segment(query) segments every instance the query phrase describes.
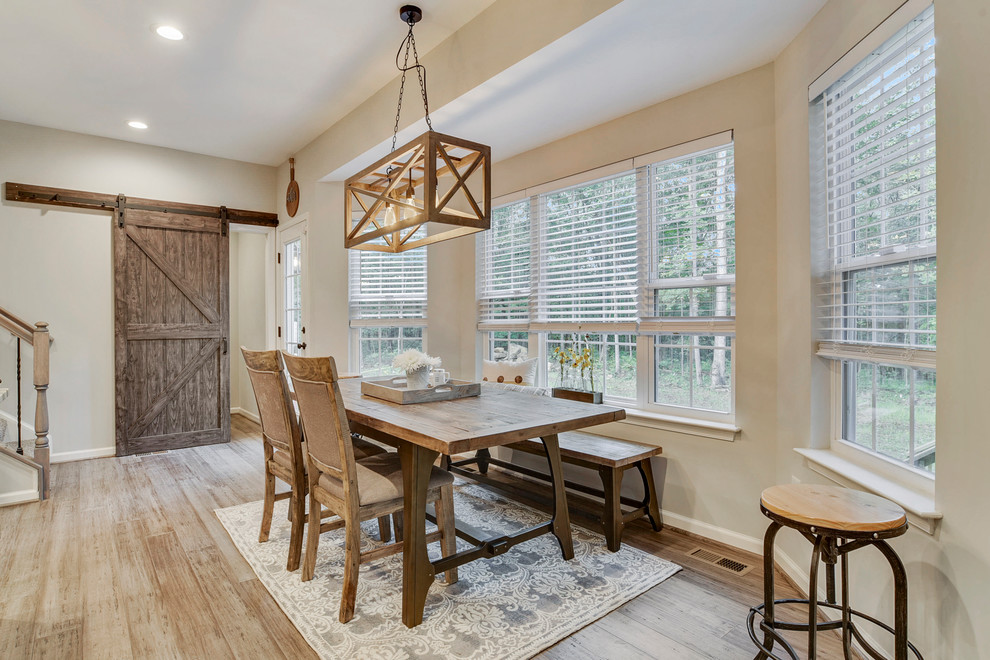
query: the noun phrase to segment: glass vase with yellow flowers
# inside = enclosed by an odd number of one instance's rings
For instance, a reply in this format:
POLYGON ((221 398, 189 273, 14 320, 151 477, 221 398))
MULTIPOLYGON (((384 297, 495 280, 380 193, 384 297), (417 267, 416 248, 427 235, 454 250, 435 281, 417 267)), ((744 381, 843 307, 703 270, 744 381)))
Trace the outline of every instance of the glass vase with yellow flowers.
POLYGON ((602 393, 596 391, 595 378, 596 355, 592 347, 581 343, 580 338, 574 346, 560 345, 553 348, 551 352, 552 359, 559 371, 559 386, 553 388, 553 395, 562 398, 567 398, 595 403, 602 403, 602 393))

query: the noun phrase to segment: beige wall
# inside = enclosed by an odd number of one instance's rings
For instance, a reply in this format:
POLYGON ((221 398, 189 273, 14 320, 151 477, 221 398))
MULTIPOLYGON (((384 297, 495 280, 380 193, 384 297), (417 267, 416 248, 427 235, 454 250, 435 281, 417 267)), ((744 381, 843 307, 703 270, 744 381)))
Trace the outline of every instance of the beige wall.
POLYGON ((230 285, 231 349, 231 408, 242 410, 251 416, 258 416, 257 404, 239 346, 255 350, 268 349, 266 334, 266 280, 265 259, 268 236, 259 232, 231 232, 230 285))
MULTIPOLYGON (((4 201, 0 207, 0 305, 32 322, 39 320, 49 321, 55 341, 51 354, 51 384, 49 399, 53 461, 112 454, 114 443, 114 382, 111 247, 111 222, 109 214, 4 201)), ((273 210, 274 168, 7 122, 0 122, 0 180, 167 200, 268 211, 273 210)), ((0 375, 13 377, 13 349, 6 333, 0 339, 0 375)), ((33 419, 34 397, 29 387, 23 407, 33 419)), ((0 407, 12 415, 15 404, 11 396, 0 407)), ((30 354, 27 350, 26 373, 30 373, 30 354)))
MULTIPOLYGON (((987 305, 973 303, 980 283, 990 278, 990 261, 984 256, 990 237, 986 215, 985 191, 990 172, 985 150, 990 143, 990 75, 987 68, 988 4, 966 0, 937 0, 935 18, 937 45, 939 275, 938 344, 938 474, 935 484, 937 505, 946 517, 935 537, 914 529, 891 543, 906 565, 909 577, 911 637, 928 658, 990 658, 990 596, 986 588, 990 573, 990 550, 987 545, 989 487, 985 472, 990 456, 985 425, 979 415, 990 395, 986 374, 990 368, 990 356, 978 347, 986 334, 987 305)), ((778 309, 788 311, 778 317, 777 482, 820 481, 791 449, 827 444, 827 379, 824 361, 812 355, 807 85, 901 4, 899 0, 832 0, 776 60, 778 309)), ((891 617, 890 572, 877 553, 859 552, 853 555, 854 606, 887 619, 891 617)), ((788 554, 804 565, 809 545, 792 535, 783 542, 788 554)))
MULTIPOLYGON (((663 446, 667 464, 663 498, 664 510, 705 525, 713 525, 753 539, 760 536, 766 525, 757 505, 760 491, 773 479, 776 420, 774 407, 765 405, 776 397, 776 288, 774 113, 774 72, 770 64, 497 163, 493 171, 493 189, 496 196, 730 129, 734 131, 736 189, 737 283, 737 332, 734 355, 737 424, 743 429, 735 443, 617 423, 595 431, 663 446)), ((462 336, 473 337, 475 321, 473 313, 458 321, 462 336)), ((473 263, 472 245, 464 245, 464 260, 473 263)), ((464 294, 474 301, 474 288, 464 294)), ((635 488, 631 478, 627 488, 635 488)))

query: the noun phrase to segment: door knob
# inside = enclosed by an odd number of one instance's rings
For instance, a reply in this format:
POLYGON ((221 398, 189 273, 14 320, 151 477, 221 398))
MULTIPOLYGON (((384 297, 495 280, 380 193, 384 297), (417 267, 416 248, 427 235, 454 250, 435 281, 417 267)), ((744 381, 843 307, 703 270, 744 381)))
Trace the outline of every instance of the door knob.
POLYGON ((307 346, 306 342, 301 342, 303 343, 298 343, 296 344, 297 348, 301 350, 305 350, 307 346))

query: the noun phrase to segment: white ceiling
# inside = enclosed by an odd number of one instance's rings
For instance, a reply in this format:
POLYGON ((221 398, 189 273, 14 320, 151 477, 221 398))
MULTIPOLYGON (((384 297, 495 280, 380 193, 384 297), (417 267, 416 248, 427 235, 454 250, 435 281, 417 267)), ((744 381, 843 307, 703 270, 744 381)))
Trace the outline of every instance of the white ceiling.
MULTIPOLYGON (((640 109, 771 62, 823 6, 826 0, 626 0, 444 107, 431 112, 435 129, 441 132, 465 137, 491 146, 495 162, 640 109)), ((326 181, 343 179, 388 153, 390 139, 324 177, 326 181)), ((399 134, 400 145, 426 130, 422 121, 399 134)))
MULTIPOLYGON (((7 80, 0 92, 0 118, 257 163, 278 165, 395 77, 393 55, 406 30, 395 14, 400 0, 167 0, 155 3, 114 0, 1 0, 0 11, 0 61, 7 63, 7 80), (151 25, 174 24, 186 33, 186 40, 171 43, 152 33, 151 25), (145 120, 151 127, 142 133, 125 126, 129 119, 145 120)), ((492 145, 496 161, 771 61, 824 4, 825 0, 627 0, 432 114, 436 129, 492 145)), ((421 56, 495 0, 420 0, 426 19, 415 29, 421 56)), ((386 153, 391 125, 382 127, 380 146, 325 177, 339 179, 386 153)), ((425 128, 422 121, 399 136, 411 139, 425 128)))
MULTIPOLYGON (((407 30, 397 15, 401 0, 5 0, 0 0, 0 58, 7 72, 0 93, 0 119, 26 123, 270 165, 280 164, 396 76, 393 57, 407 30), (186 33, 183 41, 166 41, 151 30, 158 24, 174 25, 186 33), (125 124, 136 118, 150 127, 141 133, 125 124)), ((418 0, 425 17, 415 30, 420 54, 427 52, 487 7, 495 0, 418 0)))

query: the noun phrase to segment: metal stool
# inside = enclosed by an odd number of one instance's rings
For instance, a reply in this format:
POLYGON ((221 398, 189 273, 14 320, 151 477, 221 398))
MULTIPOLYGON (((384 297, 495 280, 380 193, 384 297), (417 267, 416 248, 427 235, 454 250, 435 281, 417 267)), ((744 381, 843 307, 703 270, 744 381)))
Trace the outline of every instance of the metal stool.
POLYGON ((883 498, 851 489, 806 484, 777 485, 762 492, 761 511, 772 521, 765 534, 764 547, 764 570, 765 602, 749 610, 747 625, 750 637, 759 650, 755 660, 783 660, 771 651, 778 642, 791 660, 800 660, 794 648, 778 631, 808 631, 808 658, 817 658, 817 630, 842 630, 844 658, 852 658, 851 644, 854 637, 868 655, 877 660, 887 660, 867 642, 855 626, 853 617, 868 621, 893 634, 895 642, 894 660, 907 660, 909 649, 918 660, 924 660, 918 650, 908 641, 907 580, 903 563, 885 540, 904 534, 908 528, 904 509, 883 498), (848 586, 848 553, 866 546, 875 546, 890 563, 894 579, 894 627, 850 608, 848 586), (808 594, 814 599, 774 599, 774 540, 782 525, 797 530, 813 544, 808 594), (773 607, 782 604, 808 604, 808 623, 776 621, 773 607), (818 601, 818 567, 821 560, 826 564, 826 602, 818 601), (841 618, 824 622, 817 621, 819 608, 841 612, 841 618), (835 564, 841 559, 841 605, 836 603, 835 564), (754 624, 757 616, 762 617, 759 626, 764 638, 759 641, 754 624))

